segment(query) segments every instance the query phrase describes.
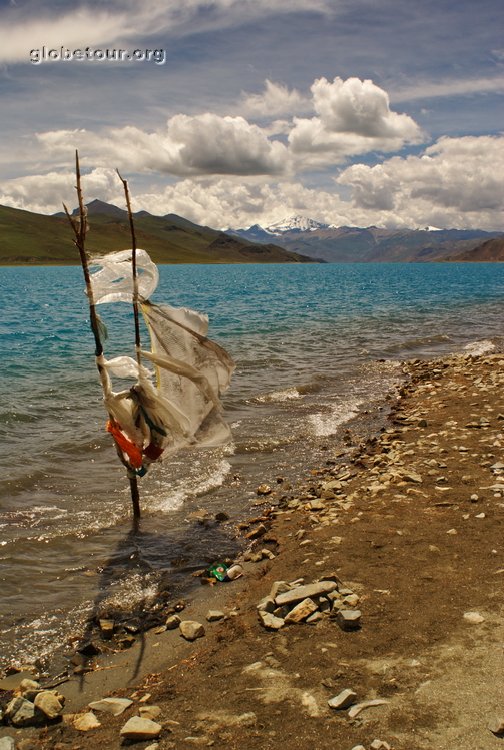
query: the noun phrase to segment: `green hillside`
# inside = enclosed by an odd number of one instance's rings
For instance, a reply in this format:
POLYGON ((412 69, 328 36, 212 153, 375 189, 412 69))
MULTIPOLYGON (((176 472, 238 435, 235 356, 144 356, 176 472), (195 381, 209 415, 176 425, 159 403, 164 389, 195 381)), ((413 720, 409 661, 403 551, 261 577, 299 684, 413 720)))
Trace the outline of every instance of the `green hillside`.
MULTIPOLYGON (((153 216, 144 211, 135 214, 135 230, 138 247, 146 249, 155 263, 251 263, 314 262, 309 259, 274 245, 260 245, 196 224, 172 214, 163 217, 153 216)), ((47 216, 0 205, 0 265, 74 265, 79 263, 78 253, 73 243, 73 234, 67 218, 63 215, 47 216)), ((90 255, 125 249, 131 246, 129 226, 126 212, 99 201, 94 201, 88 205, 90 230, 87 236, 87 249, 90 255)))

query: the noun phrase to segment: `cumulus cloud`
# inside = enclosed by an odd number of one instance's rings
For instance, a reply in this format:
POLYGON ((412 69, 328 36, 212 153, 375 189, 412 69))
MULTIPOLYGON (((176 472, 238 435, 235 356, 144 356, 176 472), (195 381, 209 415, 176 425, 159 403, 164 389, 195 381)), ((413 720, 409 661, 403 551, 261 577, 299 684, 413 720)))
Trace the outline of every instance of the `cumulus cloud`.
POLYGON ((266 79, 264 91, 260 94, 243 94, 240 108, 245 115, 253 117, 259 117, 264 116, 273 117, 282 115, 297 114, 304 110, 311 108, 310 100, 295 89, 290 89, 286 86, 266 79))
MULTIPOLYGON (((342 172, 333 189, 308 187, 299 180, 266 180, 260 176, 210 178, 189 176, 167 185, 155 179, 149 187, 128 175, 135 210, 145 209, 158 216, 173 212, 198 223, 220 228, 249 226, 255 222, 265 226, 285 216, 300 213, 330 224, 340 225, 406 227, 436 226, 504 230, 504 136, 483 136, 479 137, 442 138, 418 156, 392 157, 373 167, 357 163, 342 172)), ((0 203, 45 213, 61 210, 62 199, 73 205, 75 176, 66 171, 26 177, 4 182, 0 197, 0 203)), ((83 175, 83 186, 87 200, 97 198, 122 206, 125 201, 114 170, 99 168, 83 175)))
POLYGON ((427 224, 442 226, 485 228, 494 229, 503 227, 504 195, 504 136, 469 136, 458 138, 444 137, 428 148, 420 156, 394 157, 378 165, 372 167, 362 164, 355 164, 345 170, 337 179, 337 184, 350 187, 355 208, 368 210, 376 213, 384 223, 392 222, 417 226, 427 224))
POLYGON ((94 165, 98 162, 103 166, 113 164, 118 167, 139 172, 152 170, 176 175, 225 174, 248 175, 275 175, 286 171, 288 164, 288 149, 278 141, 272 141, 258 126, 249 123, 242 117, 222 117, 209 112, 198 116, 176 115, 168 120, 165 130, 148 133, 136 127, 110 128, 98 133, 82 130, 61 130, 42 133, 37 136, 47 155, 53 159, 68 162, 70 154, 77 148, 83 155, 83 165, 94 165))
MULTIPOLYGON (((0 204, 20 209, 46 214, 61 211, 63 202, 72 207, 76 202, 75 183, 75 173, 69 171, 61 172, 53 171, 45 174, 31 175, 4 181, 0 193, 0 204)), ((84 177, 87 195, 105 200, 109 200, 113 197, 121 201, 117 175, 114 170, 97 168, 84 177)))
POLYGON ((325 78, 317 79, 311 87, 314 108, 318 116, 309 119, 303 118, 294 118, 294 127, 289 135, 289 143, 294 153, 300 156, 311 157, 311 161, 320 162, 330 157, 337 161, 343 161, 349 156, 374 151, 389 152, 400 149, 405 143, 419 143, 424 138, 420 128, 410 116, 391 111, 388 94, 370 80, 361 80, 357 78, 350 78, 346 80, 336 77, 331 83, 325 78))

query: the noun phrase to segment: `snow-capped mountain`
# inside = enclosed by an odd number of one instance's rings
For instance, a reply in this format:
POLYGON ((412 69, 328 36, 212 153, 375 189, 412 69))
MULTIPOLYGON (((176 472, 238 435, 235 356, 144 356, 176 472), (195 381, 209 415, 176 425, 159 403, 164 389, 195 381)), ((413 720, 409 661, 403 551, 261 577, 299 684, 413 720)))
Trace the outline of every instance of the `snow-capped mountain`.
POLYGON ((265 231, 274 235, 282 234, 286 232, 298 231, 302 232, 319 230, 328 228, 329 225, 322 223, 308 217, 299 215, 295 215, 275 222, 264 229, 265 231))

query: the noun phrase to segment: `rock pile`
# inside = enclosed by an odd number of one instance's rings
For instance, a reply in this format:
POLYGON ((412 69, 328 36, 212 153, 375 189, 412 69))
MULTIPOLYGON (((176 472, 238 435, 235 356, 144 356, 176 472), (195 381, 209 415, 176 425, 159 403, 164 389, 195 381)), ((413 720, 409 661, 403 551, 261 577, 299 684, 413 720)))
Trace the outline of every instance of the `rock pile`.
POLYGON ((306 585, 303 578, 289 583, 285 581, 275 581, 268 595, 258 604, 257 609, 261 625, 270 630, 279 630, 286 625, 303 622, 314 625, 326 616, 334 619, 343 630, 348 631, 360 629, 362 612, 356 608, 360 598, 350 589, 344 585, 336 575, 333 574, 306 585))
POLYGON ((10 724, 16 727, 41 726, 59 720, 65 703, 65 698, 55 690, 49 690, 42 688, 38 682, 28 679, 23 679, 16 690, 14 696, 6 706, 3 717, 5 723, 10 724))

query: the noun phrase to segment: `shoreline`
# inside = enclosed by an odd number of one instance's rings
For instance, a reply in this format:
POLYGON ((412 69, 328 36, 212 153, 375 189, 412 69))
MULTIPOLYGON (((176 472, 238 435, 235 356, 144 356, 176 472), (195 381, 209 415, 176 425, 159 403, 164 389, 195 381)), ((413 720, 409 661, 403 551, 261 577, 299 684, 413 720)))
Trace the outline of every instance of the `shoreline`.
MULTIPOLYGON (((502 395, 503 354, 459 355, 403 363, 408 375, 381 431, 338 457, 328 446, 326 466, 311 471, 276 504, 268 502, 248 526, 253 535, 264 525, 253 546, 269 549, 276 557, 246 562, 244 578, 197 589, 180 618, 204 622, 206 635, 191 644, 174 631, 145 633, 131 649, 102 660, 98 669, 57 687, 68 698, 63 715, 82 711, 91 700, 113 693, 151 692, 165 722, 160 741, 159 748, 214 743, 220 747, 269 748, 297 733, 302 746, 353 748, 360 742, 367 748, 377 738, 396 750, 414 747, 452 750, 461 739, 483 750, 499 747, 499 740, 486 726, 499 710, 499 675, 487 672, 497 667, 498 642, 504 635, 499 613, 498 586, 504 572, 502 549, 503 492, 491 489, 504 483, 504 472, 490 468, 503 458, 504 405, 502 395), (326 616, 314 625, 300 623, 269 632, 258 623, 256 606, 276 580, 311 582, 334 573, 359 599, 363 628, 346 633, 326 616), (327 700, 344 688, 354 689, 361 699, 382 699, 388 702, 349 721, 346 713, 327 708, 327 700), (211 624, 205 618, 208 610, 221 609, 227 617, 211 624), (481 615, 482 621, 471 625, 463 615, 471 610, 481 615), (452 693, 446 700, 446 677, 452 678, 452 693), (256 663, 256 672, 245 671, 256 663)), ((118 747, 120 729, 135 707, 118 719, 100 714, 101 728, 83 734, 67 723, 41 730, 2 727, 3 732, 18 739, 29 736, 37 748, 51 748, 56 740, 70 741, 86 748, 97 742, 118 747)))

